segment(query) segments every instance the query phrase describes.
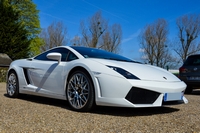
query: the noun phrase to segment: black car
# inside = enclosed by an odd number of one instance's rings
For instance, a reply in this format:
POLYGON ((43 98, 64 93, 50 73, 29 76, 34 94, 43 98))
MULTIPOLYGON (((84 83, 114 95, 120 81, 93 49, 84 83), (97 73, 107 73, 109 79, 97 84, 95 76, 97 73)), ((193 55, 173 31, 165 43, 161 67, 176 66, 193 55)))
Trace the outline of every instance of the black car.
POLYGON ((200 54, 197 54, 189 56, 182 66, 182 67, 179 68, 179 78, 187 84, 187 89, 186 87, 185 93, 189 94, 190 93, 191 93, 193 89, 195 89, 200 88, 200 54))

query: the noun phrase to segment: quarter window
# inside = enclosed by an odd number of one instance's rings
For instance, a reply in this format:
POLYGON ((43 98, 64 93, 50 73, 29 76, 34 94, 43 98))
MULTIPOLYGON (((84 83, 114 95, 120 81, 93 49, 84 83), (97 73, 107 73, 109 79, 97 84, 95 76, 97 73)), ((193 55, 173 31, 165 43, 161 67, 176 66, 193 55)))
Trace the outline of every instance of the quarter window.
POLYGON ((75 53, 69 52, 69 54, 67 58, 67 61, 71 61, 79 58, 74 54, 75 53))

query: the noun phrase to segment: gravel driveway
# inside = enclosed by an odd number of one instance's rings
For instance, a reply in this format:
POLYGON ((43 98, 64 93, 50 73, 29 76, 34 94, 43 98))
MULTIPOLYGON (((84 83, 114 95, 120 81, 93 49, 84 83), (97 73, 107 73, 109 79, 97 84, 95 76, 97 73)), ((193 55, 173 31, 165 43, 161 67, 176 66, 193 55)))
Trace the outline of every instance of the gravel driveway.
POLYGON ((162 107, 156 108, 125 108, 103 107, 97 107, 94 111, 86 113, 82 113, 71 111, 66 101, 38 97, 34 96, 26 95, 18 99, 7 98, 5 87, 5 83, 0 83, 0 133, 14 133, 29 132, 27 133, 40 132, 48 133, 52 132, 56 133, 69 132, 85 132, 89 133, 91 132, 96 133, 100 132, 102 133, 107 132, 117 133, 121 132, 128 133, 126 132, 145 133, 200 133, 200 90, 197 90, 190 95, 185 95, 189 102, 188 104, 184 104, 173 106, 162 107))

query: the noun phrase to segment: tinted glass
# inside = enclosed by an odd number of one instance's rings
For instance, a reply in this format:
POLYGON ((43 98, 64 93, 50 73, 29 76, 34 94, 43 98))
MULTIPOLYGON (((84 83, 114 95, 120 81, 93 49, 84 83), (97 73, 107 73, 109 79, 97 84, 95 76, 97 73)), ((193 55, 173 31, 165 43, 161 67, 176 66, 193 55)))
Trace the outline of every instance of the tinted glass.
POLYGON ((93 48, 83 47, 79 47, 71 46, 71 47, 81 54, 83 56, 86 58, 98 58, 107 59, 121 61, 132 62, 136 62, 134 61, 133 61, 125 57, 109 52, 106 52, 108 51, 93 48))
POLYGON ((34 59, 41 60, 50 60, 45 56, 50 52, 47 52, 43 53, 35 57, 34 59))
POLYGON ((43 53, 35 57, 34 59, 47 61, 51 61, 53 60, 49 59, 46 57, 48 53, 55 52, 60 53, 62 55, 61 60, 62 61, 66 61, 67 59, 68 53, 69 55, 69 50, 65 48, 57 48, 50 50, 43 53))
POLYGON ((200 55, 194 55, 196 56, 192 56, 188 57, 184 64, 185 65, 200 65, 200 55))
POLYGON ((79 58, 74 54, 75 53, 69 52, 69 54, 67 58, 67 61, 71 61, 79 58))

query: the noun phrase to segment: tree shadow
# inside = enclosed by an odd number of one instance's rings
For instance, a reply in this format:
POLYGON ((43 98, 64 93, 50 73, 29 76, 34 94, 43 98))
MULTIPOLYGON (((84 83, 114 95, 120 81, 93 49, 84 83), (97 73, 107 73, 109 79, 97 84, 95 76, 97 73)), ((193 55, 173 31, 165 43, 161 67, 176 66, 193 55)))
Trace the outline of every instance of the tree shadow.
MULTIPOLYGON (((179 111, 179 109, 170 107, 157 107, 139 108, 135 108, 117 107, 100 106, 96 106, 90 111, 85 113, 87 113, 103 115, 121 116, 125 117, 142 116, 147 116, 159 114, 165 114, 179 111)), ((28 95, 21 94, 19 98, 18 99, 41 104, 54 106, 63 108, 68 110, 72 110, 70 106, 67 101, 43 97, 38 96, 28 95)), ((3 95, 6 97, 8 97, 8 95, 6 94, 3 95)))

